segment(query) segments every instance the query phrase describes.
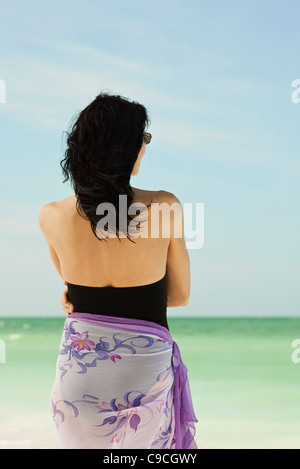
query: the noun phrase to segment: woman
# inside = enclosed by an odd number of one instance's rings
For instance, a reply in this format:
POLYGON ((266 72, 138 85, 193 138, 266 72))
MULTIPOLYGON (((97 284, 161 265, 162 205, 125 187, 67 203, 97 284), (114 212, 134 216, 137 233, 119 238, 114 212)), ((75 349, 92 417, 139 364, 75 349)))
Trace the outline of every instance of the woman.
POLYGON ((179 200, 170 192, 137 189, 131 186, 130 177, 137 174, 151 135, 144 131, 150 122, 145 107, 120 96, 100 93, 78 116, 67 138, 67 149, 61 164, 65 180, 71 179, 75 195, 46 205, 39 211, 39 224, 48 244, 52 260, 67 289, 62 293, 62 304, 67 316, 63 331, 50 404, 62 448, 197 448, 194 438, 196 418, 193 409, 186 369, 181 359, 179 350, 169 331, 166 314, 167 307, 183 306, 187 304, 190 292, 190 264, 183 234, 176 237, 178 227, 184 232, 182 210, 179 200), (178 210, 170 211, 171 205, 178 210))

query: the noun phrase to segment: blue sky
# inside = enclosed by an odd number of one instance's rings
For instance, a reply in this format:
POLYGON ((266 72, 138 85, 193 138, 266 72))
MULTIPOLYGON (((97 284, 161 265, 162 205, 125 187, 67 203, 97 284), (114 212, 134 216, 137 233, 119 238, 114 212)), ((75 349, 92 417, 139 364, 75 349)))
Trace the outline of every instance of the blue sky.
POLYGON ((45 2, 12 0, 1 2, 0 57, 0 78, 6 83, 6 103, 0 103, 1 205, 1 316, 61 316, 60 294, 65 287, 52 264, 46 243, 40 231, 37 220, 39 208, 50 201, 62 199, 72 194, 71 185, 64 184, 59 165, 64 149, 63 131, 67 130, 72 118, 102 90, 107 90, 144 103, 150 115, 153 139, 142 162, 140 174, 132 179, 132 186, 154 190, 163 189, 174 193, 182 203, 204 203, 204 246, 190 251, 192 281, 190 304, 184 308, 169 308, 169 316, 295 316, 299 314, 299 181, 300 177, 299 146, 300 105, 292 102, 292 81, 300 77, 298 42, 300 5, 298 1, 174 1, 164 0, 148 3, 137 1, 57 1, 45 2))

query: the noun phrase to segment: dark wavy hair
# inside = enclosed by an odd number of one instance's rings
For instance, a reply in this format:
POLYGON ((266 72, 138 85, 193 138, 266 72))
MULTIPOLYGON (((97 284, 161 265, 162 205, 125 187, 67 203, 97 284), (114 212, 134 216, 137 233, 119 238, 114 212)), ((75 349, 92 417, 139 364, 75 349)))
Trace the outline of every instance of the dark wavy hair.
POLYGON ((139 103, 118 95, 111 95, 102 91, 85 109, 80 112, 76 120, 67 133, 67 148, 60 163, 64 178, 63 184, 70 179, 76 195, 76 209, 80 216, 90 222, 93 233, 99 240, 103 239, 98 236, 96 231, 97 223, 106 215, 96 215, 96 208, 101 203, 112 203, 116 210, 116 224, 114 228, 117 238, 122 231, 130 241, 132 239, 128 231, 128 226, 134 216, 128 214, 128 209, 133 201, 134 194, 130 182, 131 173, 143 143, 143 135, 150 122, 146 108, 139 103), (126 232, 120 228, 119 209, 119 195, 127 195, 127 223, 126 232))

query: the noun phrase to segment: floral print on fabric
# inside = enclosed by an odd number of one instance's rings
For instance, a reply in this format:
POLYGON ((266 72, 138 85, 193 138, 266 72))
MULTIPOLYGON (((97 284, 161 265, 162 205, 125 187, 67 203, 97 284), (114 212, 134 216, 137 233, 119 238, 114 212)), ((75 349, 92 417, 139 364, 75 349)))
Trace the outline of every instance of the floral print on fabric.
POLYGON ((114 352, 121 350, 127 349, 134 355, 138 348, 150 347, 154 343, 154 339, 148 336, 142 335, 135 335, 122 340, 118 338, 118 334, 112 335, 113 343, 106 338, 108 337, 99 337, 97 343, 89 339, 89 331, 79 332, 76 331, 76 324, 79 321, 72 321, 64 326, 64 340, 61 346, 60 355, 66 355, 67 359, 60 366, 62 380, 65 374, 77 364, 78 373, 86 373, 89 368, 97 366, 98 361, 110 359, 114 363, 122 358, 120 354, 114 352))
MULTIPOLYGON (((87 395, 83 395, 81 399, 72 402, 59 400, 55 402, 51 399, 53 418, 58 431, 65 420, 65 414, 67 410, 75 418, 80 417, 80 404, 90 404, 96 410, 96 414, 102 414, 109 415, 104 418, 98 418, 103 423, 95 424, 94 427, 107 427, 107 432, 101 436, 103 438, 110 437, 110 443, 117 443, 122 445, 121 440, 129 433, 134 434, 138 429, 140 423, 146 425, 150 422, 154 412, 162 413, 163 407, 165 406, 164 411, 167 417, 166 409, 169 407, 163 400, 158 400, 157 404, 152 410, 151 406, 144 405, 141 409, 144 413, 139 413, 141 401, 145 396, 143 393, 135 392, 127 392, 123 399, 124 405, 117 401, 117 399, 112 399, 110 403, 106 402, 100 402, 98 397, 87 395), (144 417, 147 422, 141 422, 144 417)), ((151 443, 151 447, 159 445, 163 449, 168 442, 172 433, 172 418, 166 431, 160 427, 155 436, 155 440, 151 443)), ((168 401, 170 396, 168 394, 168 401)))
MULTIPOLYGON (((156 328, 141 321, 134 325, 121 324, 108 320, 90 321, 74 317, 66 318, 56 368, 56 375, 50 399, 50 404, 53 420, 56 426, 61 447, 67 449, 116 449, 120 448, 137 449, 156 449, 195 448, 193 423, 195 419, 189 397, 185 369, 175 342, 156 328)), ((85 313, 74 313, 80 315, 85 313)))

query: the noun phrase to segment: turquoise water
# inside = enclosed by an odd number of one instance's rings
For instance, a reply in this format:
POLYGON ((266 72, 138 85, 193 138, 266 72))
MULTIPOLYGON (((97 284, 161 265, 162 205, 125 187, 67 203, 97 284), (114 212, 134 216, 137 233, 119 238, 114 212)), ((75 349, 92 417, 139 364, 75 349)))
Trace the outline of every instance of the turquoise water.
MULTIPOLYGON (((170 330, 181 351, 182 358, 187 368, 195 411, 198 419, 196 438, 199 448, 300 448, 300 363, 296 364, 292 361, 292 341, 300 337, 299 318, 169 318, 170 330)), ((0 448, 58 448, 56 433, 48 406, 48 401, 55 373, 55 366, 64 318, 1 318, 0 323, 0 337, 4 342, 6 350, 6 363, 0 363, 0 448)))

